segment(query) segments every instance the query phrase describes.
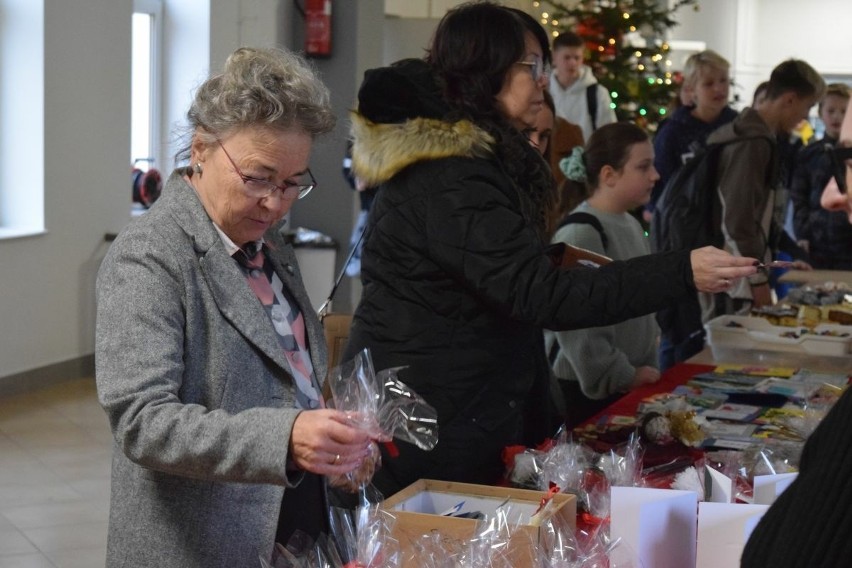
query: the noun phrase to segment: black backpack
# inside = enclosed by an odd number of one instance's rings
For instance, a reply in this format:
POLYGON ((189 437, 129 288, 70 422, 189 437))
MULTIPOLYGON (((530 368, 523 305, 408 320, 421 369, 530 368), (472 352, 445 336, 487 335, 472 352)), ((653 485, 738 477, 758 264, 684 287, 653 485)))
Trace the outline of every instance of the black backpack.
MULTIPOLYGON (((695 148, 694 157, 688 161, 669 179, 657 203, 651 223, 650 234, 652 247, 656 252, 694 249, 709 245, 720 247, 725 243, 722 231, 722 206, 718 191, 719 171, 719 161, 723 148, 729 144, 755 139, 765 139, 772 147, 775 156, 775 140, 767 136, 752 136, 742 136, 723 142, 709 144, 695 148)), ((700 306, 697 295, 657 312, 656 317, 662 331, 676 345, 704 333, 700 306)), ((773 171, 767 171, 767 179, 773 179, 773 171)))
POLYGON ((690 250, 710 245, 722 248, 724 241, 722 230, 722 206, 718 191, 719 171, 719 161, 723 148, 729 144, 756 139, 765 139, 774 147, 776 142, 768 136, 755 135, 738 137, 726 141, 708 144, 695 149, 693 157, 682 166, 667 182, 656 204, 650 227, 651 246, 656 251, 690 250))

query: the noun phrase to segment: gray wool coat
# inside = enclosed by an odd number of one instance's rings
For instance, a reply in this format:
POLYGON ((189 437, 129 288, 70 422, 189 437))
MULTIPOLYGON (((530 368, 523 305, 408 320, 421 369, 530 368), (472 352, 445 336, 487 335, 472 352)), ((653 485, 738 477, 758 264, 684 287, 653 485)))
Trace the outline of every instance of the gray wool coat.
MULTIPOLYGON (((234 261, 230 258, 195 192, 176 171, 169 179, 161 197, 146 214, 134 220, 112 244, 99 271, 97 285, 96 376, 99 399, 109 418, 115 441, 112 478, 107 567, 239 568, 259 566, 259 556, 270 559, 284 488, 300 482, 300 475, 287 472, 288 443, 297 413, 291 373, 268 317, 234 261)), ((276 272, 293 295, 306 322, 312 362, 321 381, 326 373, 326 347, 322 330, 303 285, 293 250, 274 229, 265 236, 276 272)))

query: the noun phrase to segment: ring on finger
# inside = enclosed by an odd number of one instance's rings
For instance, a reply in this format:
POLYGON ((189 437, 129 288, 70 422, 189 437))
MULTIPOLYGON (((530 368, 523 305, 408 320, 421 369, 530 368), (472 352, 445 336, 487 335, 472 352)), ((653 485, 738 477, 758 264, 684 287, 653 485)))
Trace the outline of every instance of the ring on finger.
POLYGON ((335 465, 339 463, 341 458, 340 454, 336 454, 334 459, 332 463, 332 465, 335 465))

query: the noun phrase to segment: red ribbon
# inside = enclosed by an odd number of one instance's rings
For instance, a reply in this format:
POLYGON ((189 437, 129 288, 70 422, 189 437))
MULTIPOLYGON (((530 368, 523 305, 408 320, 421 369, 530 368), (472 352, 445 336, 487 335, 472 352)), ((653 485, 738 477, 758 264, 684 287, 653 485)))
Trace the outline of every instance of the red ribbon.
POLYGON ((560 492, 560 488, 554 482, 549 482, 549 489, 547 493, 543 496, 541 500, 538 508, 533 515, 535 515, 542 511, 546 505, 554 496, 560 492))
POLYGON ((399 452, 398 448, 395 443, 391 440, 392 441, 383 442, 383 444, 390 457, 395 458, 399 457, 399 452))

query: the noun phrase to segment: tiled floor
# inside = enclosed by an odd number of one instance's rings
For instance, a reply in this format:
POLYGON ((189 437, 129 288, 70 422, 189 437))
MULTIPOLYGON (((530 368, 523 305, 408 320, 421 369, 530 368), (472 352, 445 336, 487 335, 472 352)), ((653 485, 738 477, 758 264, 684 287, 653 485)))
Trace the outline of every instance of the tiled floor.
POLYGON ((0 396, 0 568, 95 568, 104 566, 106 545, 110 476, 111 438, 106 416, 98 404, 93 379, 80 379, 21 394, 0 396))

